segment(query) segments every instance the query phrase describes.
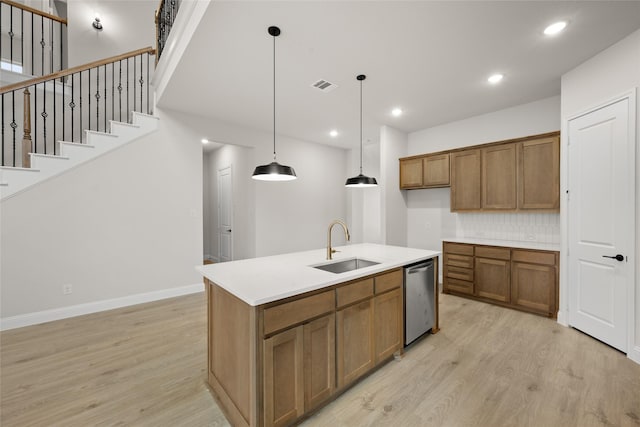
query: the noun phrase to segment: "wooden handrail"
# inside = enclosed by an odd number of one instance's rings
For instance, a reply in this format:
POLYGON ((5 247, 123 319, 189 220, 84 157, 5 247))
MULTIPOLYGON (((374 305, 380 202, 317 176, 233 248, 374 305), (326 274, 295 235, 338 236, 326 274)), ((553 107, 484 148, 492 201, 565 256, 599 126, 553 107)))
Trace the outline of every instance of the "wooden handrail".
POLYGON ((96 61, 64 70, 46 75, 41 77, 37 77, 26 81, 20 82, 6 86, 0 88, 0 94, 6 93, 31 86, 44 82, 60 78, 97 67, 140 55, 147 53, 151 55, 155 55, 155 49, 151 47, 148 47, 96 61))
POLYGON ((4 3, 9 5, 32 13, 61 23, 67 26, 67 20, 59 17, 25 5, 9 0, 1 0, 0 3, 4 3))

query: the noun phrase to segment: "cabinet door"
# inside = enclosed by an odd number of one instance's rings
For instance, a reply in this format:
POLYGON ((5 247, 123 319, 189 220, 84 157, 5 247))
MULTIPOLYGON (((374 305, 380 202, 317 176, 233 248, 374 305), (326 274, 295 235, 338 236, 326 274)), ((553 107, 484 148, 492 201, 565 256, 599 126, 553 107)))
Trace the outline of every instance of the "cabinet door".
POLYGON ((517 207, 516 160, 516 144, 505 144, 482 149, 482 208, 493 210, 515 210, 517 207))
POLYGON ((559 198, 560 173, 559 160, 559 137, 555 136, 518 143, 518 170, 519 176, 518 205, 519 209, 536 209, 559 210, 560 203, 559 198))
POLYGON ((512 262, 512 295, 513 303, 517 306, 543 314, 548 315, 554 315, 557 309, 555 305, 556 297, 556 267, 548 265, 540 265, 517 262, 512 262))
POLYGON ((400 189, 421 187, 423 184, 423 158, 415 158, 413 159, 400 159, 400 189))
POLYGON ((403 342, 403 307, 402 294, 400 288, 392 291, 376 296, 375 301, 374 316, 375 318, 374 327, 375 356, 376 364, 386 359, 402 348, 403 342))
POLYGON ((304 399, 306 412, 313 409, 333 395, 335 388, 335 315, 333 313, 304 325, 304 399))
POLYGON ((474 150, 467 150, 451 153, 451 211, 480 210, 481 208, 480 150, 476 149, 474 150))
POLYGON ((475 290, 477 296, 503 302, 510 302, 510 262, 506 260, 500 260, 475 257, 475 290))
POLYGON ((447 154, 435 155, 430 155, 424 158, 423 167, 423 185, 426 187, 445 187, 450 185, 450 160, 448 152, 447 154))
POLYGON ((373 326, 374 328, 373 305, 375 300, 371 299, 338 311, 336 315, 337 323, 336 331, 337 337, 337 371, 338 387, 342 388, 370 370, 375 364, 373 326))
POLYGON ((303 326, 299 326, 274 335, 264 341, 264 421, 266 426, 275 426, 288 425, 304 413, 303 368, 303 326))

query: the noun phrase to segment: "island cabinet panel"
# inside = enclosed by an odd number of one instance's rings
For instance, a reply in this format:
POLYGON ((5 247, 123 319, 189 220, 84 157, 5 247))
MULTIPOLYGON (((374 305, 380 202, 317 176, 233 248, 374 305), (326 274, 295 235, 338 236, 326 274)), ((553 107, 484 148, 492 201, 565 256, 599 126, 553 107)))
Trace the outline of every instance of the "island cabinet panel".
POLYGON ((448 152, 444 154, 424 156, 423 165, 423 185, 425 188, 434 187, 445 187, 450 185, 450 157, 448 152))
POLYGON ((415 158, 411 159, 400 159, 400 189, 419 188, 423 186, 423 158, 415 158))
POLYGON ((481 205, 482 209, 493 210, 515 210, 517 207, 516 162, 516 146, 514 143, 483 148, 481 161, 482 167, 482 176, 481 180, 482 188, 482 201, 481 205))
POLYGON ((340 310, 336 312, 337 325, 336 329, 337 339, 337 371, 338 387, 341 388, 351 383, 374 367, 375 363, 374 344, 374 302, 373 298, 340 310))
POLYGON ((518 208, 525 209, 559 210, 560 172, 560 150, 559 135, 522 142, 518 144, 518 181, 519 191, 518 208))
POLYGON ((335 296, 332 290, 321 293, 289 302, 276 305, 265 309, 264 312, 264 333, 268 334, 285 328, 291 326, 334 310, 335 304, 335 296))
POLYGON ((208 326, 209 382, 225 410, 225 414, 234 425, 242 426, 255 425, 256 421, 255 376, 255 308, 248 305, 223 289, 208 282, 208 309, 209 317, 208 326))
POLYGON ((372 278, 353 282, 337 288, 336 290, 337 306, 338 308, 372 297, 374 294, 374 279, 372 278))
POLYGON ((477 149, 465 150, 451 153, 451 211, 472 211, 481 209, 481 150, 477 149))
POLYGON ((403 300, 401 288, 384 293, 375 297, 374 313, 375 323, 374 329, 375 333, 374 339, 375 343, 375 359, 376 363, 382 362, 391 356, 396 352, 402 349, 403 339, 403 300))
POLYGON ((304 380, 303 326, 298 326, 270 337, 264 341, 264 422, 265 426, 281 426, 288 425, 304 413, 304 380))
POLYGON ((375 277, 375 293, 378 294, 394 289, 402 287, 403 283, 403 269, 398 269, 387 273, 381 274, 375 277))
POLYGON ((304 393, 305 411, 312 410, 327 400, 334 394, 336 373, 335 368, 335 314, 333 313, 304 325, 304 393))

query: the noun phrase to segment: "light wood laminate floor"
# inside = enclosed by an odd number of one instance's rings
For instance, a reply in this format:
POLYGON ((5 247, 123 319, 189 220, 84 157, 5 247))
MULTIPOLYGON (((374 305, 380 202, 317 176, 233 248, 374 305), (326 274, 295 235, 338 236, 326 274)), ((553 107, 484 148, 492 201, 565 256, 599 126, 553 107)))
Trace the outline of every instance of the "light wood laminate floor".
MULTIPOLYGON (((402 360, 390 362, 304 422, 307 426, 640 426, 640 367, 615 350, 577 331, 560 326, 553 320, 443 294, 441 301, 441 331, 409 348, 402 360)), ((209 426, 228 425, 206 387, 206 307, 203 293, 9 331, 0 333, 1 380, 0 426, 209 426)))

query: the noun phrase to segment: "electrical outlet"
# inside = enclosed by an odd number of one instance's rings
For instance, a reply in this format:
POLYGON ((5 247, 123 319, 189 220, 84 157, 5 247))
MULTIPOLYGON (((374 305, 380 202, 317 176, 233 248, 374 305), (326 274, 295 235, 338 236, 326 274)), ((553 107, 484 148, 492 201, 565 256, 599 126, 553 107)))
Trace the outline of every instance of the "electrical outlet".
POLYGON ((66 295, 72 294, 73 289, 71 284, 66 284, 64 285, 63 286, 63 294, 66 295))

